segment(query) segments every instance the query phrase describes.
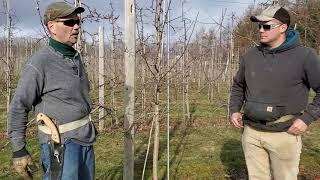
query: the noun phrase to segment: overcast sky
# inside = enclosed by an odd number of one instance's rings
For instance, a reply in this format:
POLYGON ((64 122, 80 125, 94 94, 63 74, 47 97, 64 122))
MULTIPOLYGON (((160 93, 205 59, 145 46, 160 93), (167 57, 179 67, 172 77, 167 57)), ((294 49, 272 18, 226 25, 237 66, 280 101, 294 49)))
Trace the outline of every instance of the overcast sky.
MULTIPOLYGON (((186 0, 184 6, 185 12, 185 16, 190 19, 195 19, 197 13, 199 12, 198 23, 197 27, 209 27, 214 25, 206 24, 213 22, 212 18, 218 20, 220 19, 223 9, 227 8, 226 19, 230 19, 232 13, 233 11, 238 18, 249 5, 257 4, 266 2, 269 0, 186 0)), ((10 0, 11 10, 15 16, 14 19, 16 30, 14 31, 16 36, 35 36, 39 35, 39 29, 41 29, 39 16, 36 10, 35 0, 10 0)), ((115 10, 115 14, 120 15, 120 18, 118 22, 120 27, 123 28, 124 16, 124 0, 82 0, 81 2, 87 5, 92 9, 96 9, 99 13, 106 14, 110 13, 110 8, 109 3, 112 2, 115 10)), ((171 13, 173 17, 181 16, 181 7, 182 5, 181 0, 172 0, 171 13)), ((3 34, 3 29, 6 21, 4 12, 3 1, 0 0, 0 33, 3 34)), ((86 23, 83 27, 85 30, 91 33, 97 32, 98 26, 99 23, 86 23)), ((151 6, 152 0, 136 0, 138 6, 148 8, 151 6)), ((46 6, 50 3, 56 0, 40 0, 40 12, 42 16, 46 6)), ((106 31, 110 30, 107 22, 104 22, 106 31)), ((147 27, 149 31, 153 31, 151 26, 147 27)), ((149 17, 151 22, 153 17, 149 17)), ((69 2, 73 2, 73 0, 69 0, 69 2)), ((86 10, 85 14, 89 12, 86 10)))

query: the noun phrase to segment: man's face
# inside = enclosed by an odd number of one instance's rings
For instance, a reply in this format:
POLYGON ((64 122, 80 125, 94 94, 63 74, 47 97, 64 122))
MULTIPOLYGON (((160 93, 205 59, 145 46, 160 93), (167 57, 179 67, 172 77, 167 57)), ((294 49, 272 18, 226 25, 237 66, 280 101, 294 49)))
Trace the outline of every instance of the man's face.
POLYGON ((70 15, 62 18, 57 19, 53 21, 49 21, 48 24, 49 31, 51 32, 52 38, 60 42, 71 46, 75 44, 77 41, 78 35, 80 30, 80 26, 79 24, 80 20, 77 14, 75 13, 74 13, 70 15))
POLYGON ((266 22, 261 22, 259 23, 260 41, 261 43, 266 44, 272 46, 274 43, 279 41, 281 34, 285 33, 287 28, 287 25, 283 24, 279 21, 274 19, 275 20, 273 20, 266 22))

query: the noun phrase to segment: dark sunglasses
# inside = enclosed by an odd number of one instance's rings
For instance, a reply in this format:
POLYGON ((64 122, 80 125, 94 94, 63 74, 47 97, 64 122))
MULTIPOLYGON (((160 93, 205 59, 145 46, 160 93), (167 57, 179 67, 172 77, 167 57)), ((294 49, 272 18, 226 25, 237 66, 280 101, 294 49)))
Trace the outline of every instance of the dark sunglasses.
POLYGON ((265 24, 259 24, 259 26, 258 26, 260 31, 261 27, 265 30, 268 31, 273 29, 282 25, 283 24, 269 24, 271 25, 265 24))
POLYGON ((66 20, 61 20, 56 22, 64 22, 62 23, 66 26, 73 27, 75 24, 80 25, 80 19, 70 19, 66 20))

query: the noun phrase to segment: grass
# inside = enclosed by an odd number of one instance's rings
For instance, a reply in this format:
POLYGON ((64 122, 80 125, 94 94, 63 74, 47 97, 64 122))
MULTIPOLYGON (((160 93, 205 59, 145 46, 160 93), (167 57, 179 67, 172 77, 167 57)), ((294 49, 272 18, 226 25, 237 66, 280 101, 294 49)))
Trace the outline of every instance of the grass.
MULTIPOLYGON (((185 123, 181 117, 181 107, 180 100, 176 101, 172 98, 172 118, 170 134, 170 179, 246 179, 246 167, 240 141, 241 131, 230 126, 226 120, 226 93, 217 93, 212 102, 208 102, 206 95, 195 93, 190 96, 190 100, 192 116, 192 121, 185 123)), ((121 127, 114 126, 99 134, 95 145, 96 161, 96 179, 122 179, 123 134, 121 127)), ((320 122, 315 122, 310 127, 308 132, 303 135, 303 151, 301 156, 300 179, 312 179, 318 175, 320 170, 320 122)), ((150 128, 148 122, 144 122, 137 130, 135 136, 135 175, 134 179, 141 179, 143 166, 147 148, 149 130, 150 128)), ((0 151, 0 179, 17 179, 11 168, 11 153, 10 146, 7 146, 0 151)), ((166 146, 165 117, 161 122, 161 130, 158 174, 160 179, 166 179, 166 146)), ((28 133, 28 149, 36 162, 39 162, 39 147, 37 140, 35 128, 30 128, 29 131, 34 133, 28 133)), ((3 136, 5 129, 5 111, 0 109, 0 115, 1 133, 0 144, 3 145, 8 141, 3 136)), ((151 144, 145 175, 144 179, 152 179, 152 146, 151 144)), ((35 175, 36 179, 40 179, 41 175, 40 169, 35 175)), ((120 117, 122 112, 118 112, 120 117)))
MULTIPOLYGON (((184 125, 177 125, 171 129, 170 166, 170 174, 173 179, 204 179, 208 178, 219 179, 223 179, 229 176, 227 172, 232 172, 238 169, 245 169, 242 152, 240 145, 240 134, 239 132, 229 128, 225 129, 218 129, 211 127, 198 128, 188 127, 180 127, 184 125)), ((122 169, 122 145, 123 141, 121 132, 113 133, 115 132, 101 135, 96 144, 96 151, 101 153, 97 156, 97 171, 98 179, 121 179, 122 169), (104 148, 109 146, 113 148, 104 148)), ((146 132, 138 132, 136 138, 135 179, 141 179, 142 170, 146 151, 148 138, 146 132)), ((160 144, 159 163, 159 172, 160 179, 164 179, 166 176, 166 140, 164 136, 161 136, 160 144)), ((147 167, 145 177, 147 179, 151 179, 152 173, 152 154, 149 154, 147 167)), ((245 174, 244 170, 238 173, 245 174)))

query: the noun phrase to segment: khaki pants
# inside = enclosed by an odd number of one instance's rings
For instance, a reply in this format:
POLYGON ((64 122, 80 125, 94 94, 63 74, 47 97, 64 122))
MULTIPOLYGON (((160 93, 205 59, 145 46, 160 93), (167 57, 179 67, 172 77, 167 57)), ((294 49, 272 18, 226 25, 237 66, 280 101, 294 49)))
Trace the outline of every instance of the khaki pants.
POLYGON ((268 180, 272 179, 277 180, 297 180, 297 176, 299 171, 299 164, 300 156, 302 145, 300 136, 291 135, 285 132, 268 132, 258 131, 246 125, 242 137, 242 145, 245 156, 246 163, 248 171, 248 175, 250 180, 268 180))

